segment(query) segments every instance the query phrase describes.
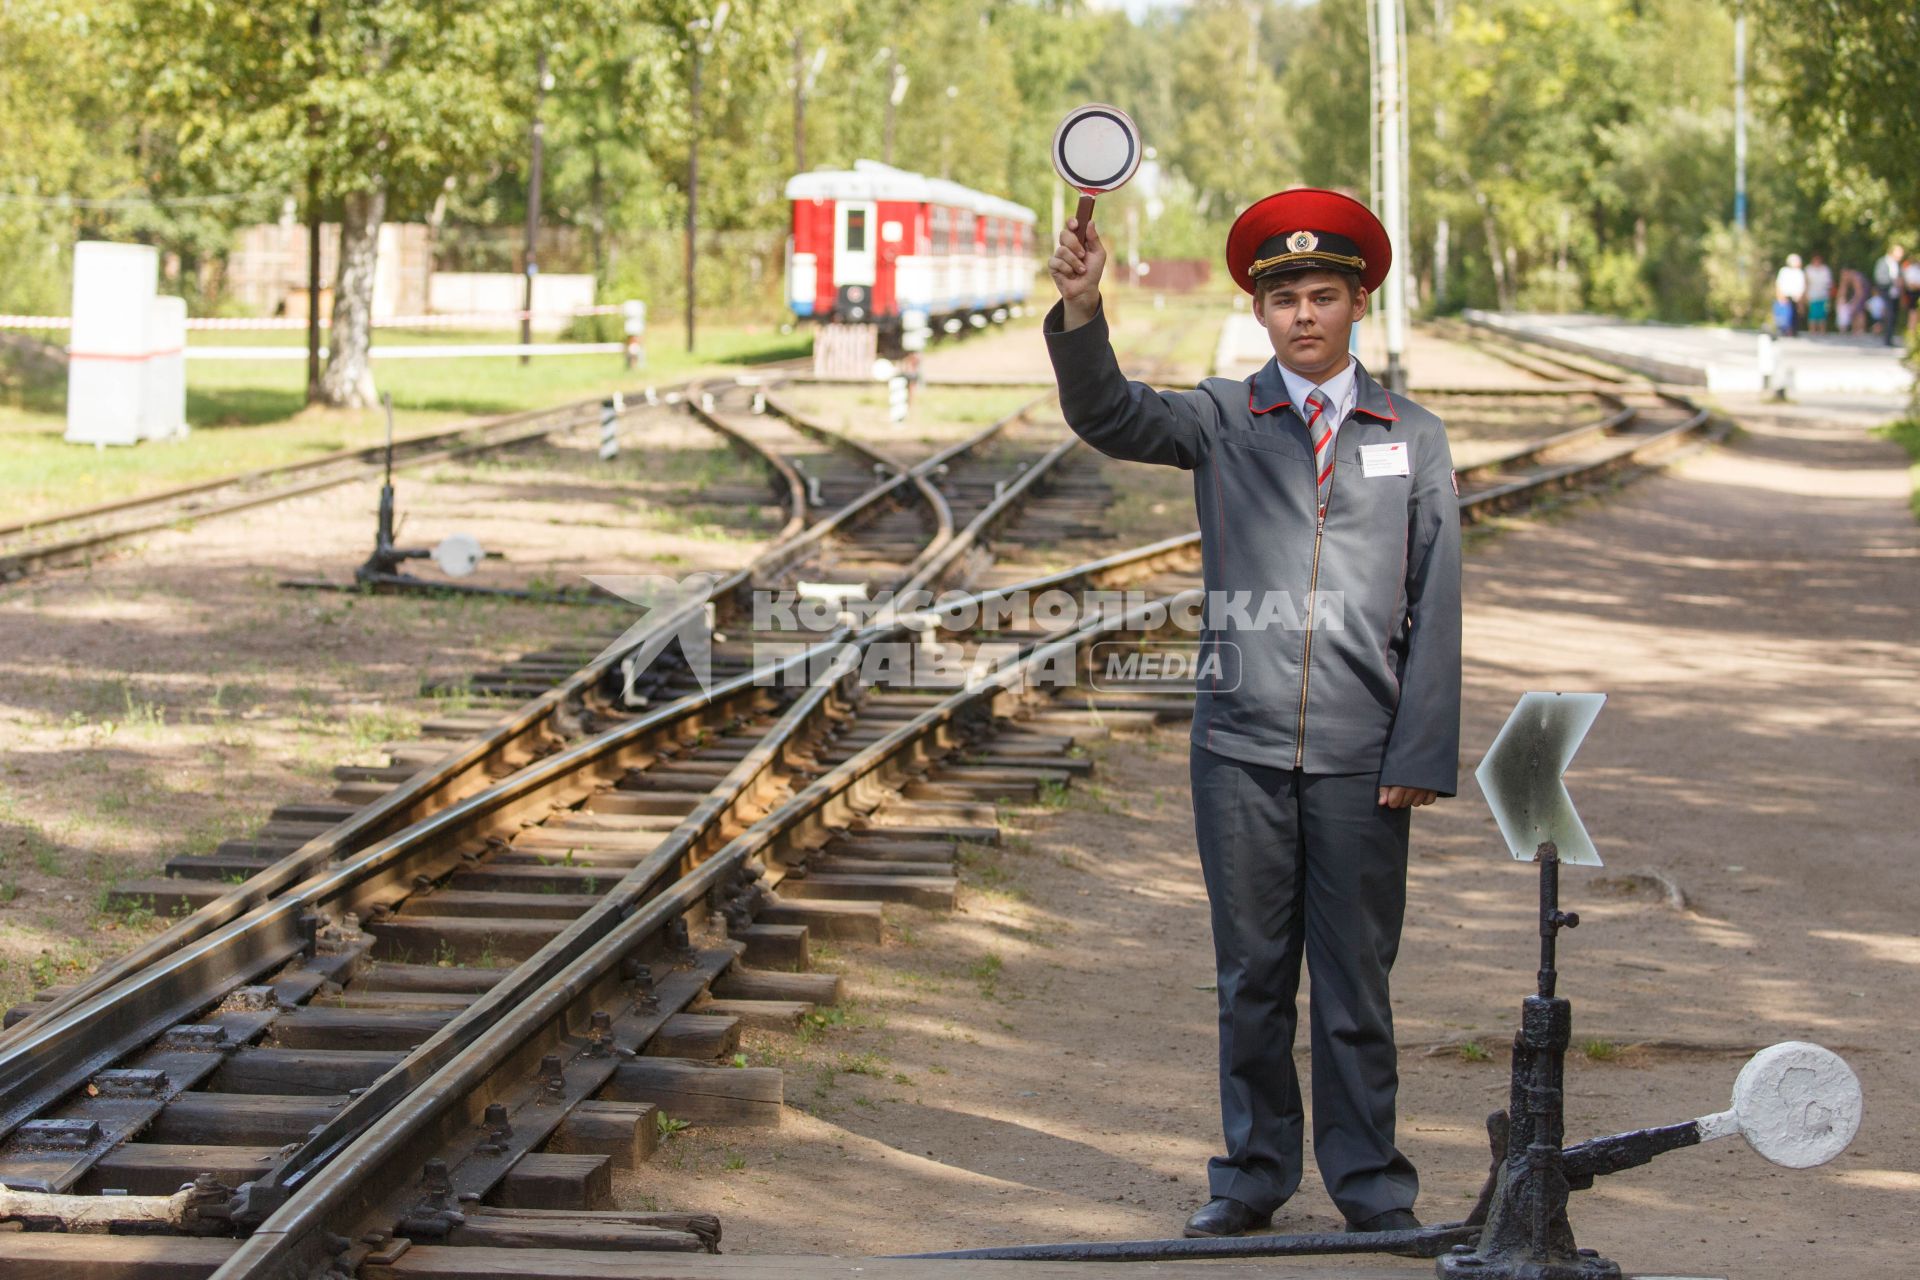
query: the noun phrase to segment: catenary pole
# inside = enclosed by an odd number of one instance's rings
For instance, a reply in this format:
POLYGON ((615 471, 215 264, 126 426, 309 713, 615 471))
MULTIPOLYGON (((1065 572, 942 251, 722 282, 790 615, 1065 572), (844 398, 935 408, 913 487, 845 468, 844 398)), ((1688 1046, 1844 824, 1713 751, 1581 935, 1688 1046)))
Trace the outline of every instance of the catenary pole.
POLYGON ((806 90, 803 40, 800 32, 796 30, 792 42, 793 90, 793 131, 794 172, 799 173, 805 172, 805 102, 806 90))
MULTIPOLYGON (((538 52, 535 99, 530 130, 530 161, 525 236, 523 304, 520 327, 520 340, 523 345, 531 345, 535 279, 538 273, 537 254, 537 238, 541 215, 544 151, 544 128, 542 114, 549 78, 547 48, 543 45, 538 52)), ((530 363, 531 353, 523 351, 518 359, 523 366, 530 363)))
MULTIPOLYGON (((321 245, 321 230, 319 140, 321 132, 320 110, 317 104, 309 104, 306 115, 310 156, 307 178, 306 211, 307 285, 307 376, 306 404, 317 404, 321 398, 321 245)), ((313 79, 318 80, 320 68, 322 20, 320 6, 316 2, 308 19, 313 79)))
POLYGON ((1399 0, 1377 0, 1375 31, 1376 79, 1380 104, 1375 137, 1380 156, 1382 219, 1398 260, 1382 286, 1387 358, 1387 389, 1404 395, 1407 378, 1404 355, 1407 312, 1406 282, 1408 271, 1405 256, 1410 246, 1407 237, 1406 176, 1400 42, 1401 25, 1399 0))
POLYGON ((696 327, 696 252, 700 130, 701 126, 701 102, 702 48, 697 35, 693 42, 691 58, 690 141, 688 160, 684 274, 685 310, 684 316, 686 349, 690 354, 695 349, 696 327))

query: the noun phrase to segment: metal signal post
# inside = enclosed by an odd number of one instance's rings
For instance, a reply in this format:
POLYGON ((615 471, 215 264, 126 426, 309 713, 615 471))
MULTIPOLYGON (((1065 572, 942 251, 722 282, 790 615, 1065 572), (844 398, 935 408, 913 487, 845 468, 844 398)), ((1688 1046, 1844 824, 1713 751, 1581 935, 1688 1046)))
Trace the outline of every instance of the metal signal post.
POLYGON ((1463 1244, 1437 1261, 1439 1277, 1483 1277, 1487 1280, 1619 1280, 1618 1265, 1576 1245, 1567 1215, 1570 1188, 1565 1163, 1564 1064, 1571 1037, 1571 1002, 1557 995, 1556 945, 1559 929, 1578 927, 1579 915, 1559 910, 1559 851, 1551 839, 1538 845, 1540 965, 1537 975, 1537 994, 1524 998, 1521 1027, 1514 1039, 1505 1155, 1484 1202, 1487 1214, 1477 1247, 1463 1244))

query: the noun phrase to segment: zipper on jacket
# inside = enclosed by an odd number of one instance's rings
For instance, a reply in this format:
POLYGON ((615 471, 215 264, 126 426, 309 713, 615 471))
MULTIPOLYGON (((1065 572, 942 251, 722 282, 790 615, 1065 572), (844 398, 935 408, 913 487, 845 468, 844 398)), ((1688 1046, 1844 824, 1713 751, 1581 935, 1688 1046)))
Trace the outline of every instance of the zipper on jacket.
POLYGON ((1304 747, 1313 629, 1313 618, 1316 605, 1317 581, 1326 513, 1338 475, 1337 464, 1328 480, 1327 505, 1318 505, 1318 487, 1316 482, 1316 504, 1318 509, 1307 605, 1308 611, 1302 669, 1302 684, 1297 723, 1295 769, 1303 767, 1304 747))

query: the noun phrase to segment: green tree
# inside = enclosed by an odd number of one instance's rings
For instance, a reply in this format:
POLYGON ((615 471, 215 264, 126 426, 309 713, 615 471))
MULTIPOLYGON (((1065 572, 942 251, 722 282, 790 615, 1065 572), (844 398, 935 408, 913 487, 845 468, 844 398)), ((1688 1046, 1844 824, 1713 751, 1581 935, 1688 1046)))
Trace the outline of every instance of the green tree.
POLYGON ((1759 36, 1770 53, 1770 94, 1797 132, 1815 142, 1809 154, 1821 161, 1844 209, 1871 218, 1880 233, 1911 229, 1920 222, 1920 164, 1914 161, 1920 132, 1920 12, 1907 0, 1752 0, 1759 36), (1874 196, 1885 197, 1879 208, 1872 208, 1874 196), (1863 180, 1878 189, 1863 192, 1863 180))
POLYGON ((183 171, 302 192, 311 176, 316 197, 339 208, 342 231, 328 363, 319 392, 329 405, 366 406, 376 397, 369 358, 374 271, 380 226, 391 214, 418 215, 437 201, 449 181, 483 169, 524 142, 535 85, 537 50, 563 34, 626 16, 620 6, 561 0, 396 0, 380 5, 327 0, 240 8, 213 0, 131 0, 125 32, 136 63, 149 69, 141 97, 145 105, 170 123, 183 171))
POLYGON ((139 197, 131 135, 114 100, 110 71, 97 56, 102 28, 112 24, 111 8, 46 0, 11 0, 0 6, 0 250, 8 269, 0 275, 0 310, 63 314, 67 306, 66 272, 71 242, 86 235, 102 233, 118 217, 118 210, 100 203, 139 197))
POLYGON ((1302 130, 1287 126, 1295 118, 1274 71, 1288 50, 1268 32, 1266 18, 1271 6, 1246 0, 1198 0, 1180 24, 1177 35, 1182 53, 1173 70, 1172 93, 1178 109, 1160 154, 1196 188, 1201 215, 1228 220, 1253 201, 1296 180, 1301 168, 1302 130))

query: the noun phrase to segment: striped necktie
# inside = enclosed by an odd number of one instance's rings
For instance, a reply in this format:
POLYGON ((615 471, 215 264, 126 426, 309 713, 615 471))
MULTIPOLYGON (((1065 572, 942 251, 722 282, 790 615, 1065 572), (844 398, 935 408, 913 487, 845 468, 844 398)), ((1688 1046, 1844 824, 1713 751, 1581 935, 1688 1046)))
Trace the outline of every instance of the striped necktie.
POLYGON ((1308 395, 1307 402, 1310 411, 1306 421, 1310 437, 1313 441, 1319 510, 1320 515, 1324 517, 1334 462, 1333 440, 1335 432, 1332 420, 1322 421, 1330 406, 1324 394, 1317 389, 1308 395))

